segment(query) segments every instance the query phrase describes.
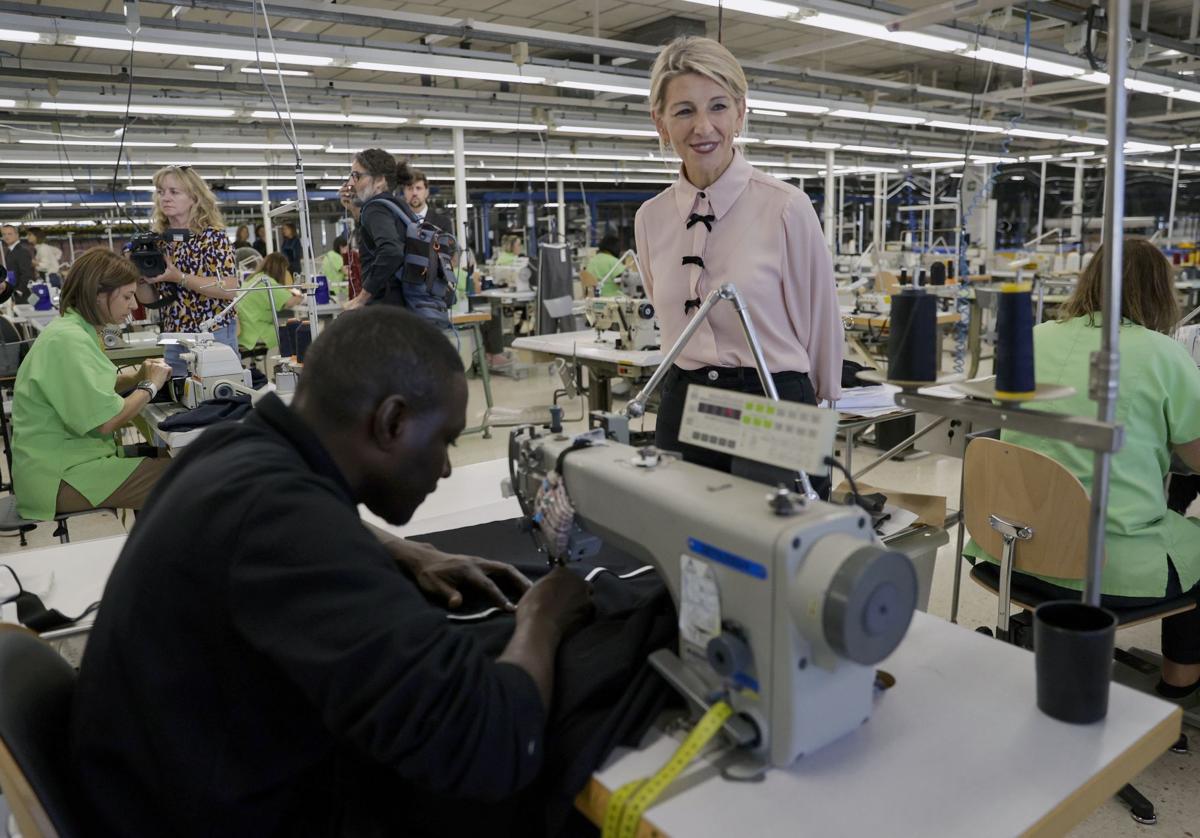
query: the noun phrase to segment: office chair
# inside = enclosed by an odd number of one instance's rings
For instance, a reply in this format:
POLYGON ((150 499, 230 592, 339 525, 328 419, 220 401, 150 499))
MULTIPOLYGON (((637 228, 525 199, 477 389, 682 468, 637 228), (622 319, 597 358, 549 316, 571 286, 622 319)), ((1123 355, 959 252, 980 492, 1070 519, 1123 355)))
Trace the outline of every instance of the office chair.
POLYGON ((0 693, 0 787, 16 819, 23 838, 75 838, 83 834, 78 806, 72 795, 73 781, 69 772, 69 733, 71 709, 76 678, 74 669, 46 643, 24 628, 13 626, 0 626, 0 681, 5 687, 0 693))
MULTIPOLYGON (((969 534, 989 554, 1000 558, 999 565, 985 561, 976 562, 970 577, 998 597, 994 637, 1028 648, 1033 648, 1032 611, 1049 597, 1025 585, 1015 571, 1063 579, 1082 579, 1086 576, 1090 498, 1078 479, 1060 463, 1045 455, 1017 445, 990 438, 976 438, 967 446, 964 461, 963 520, 969 534), (1010 618, 1013 603, 1023 611, 1010 618)), ((1184 595, 1152 605, 1130 608, 1110 608, 1118 616, 1118 630, 1157 620, 1198 607, 1194 597, 1184 595)), ((1148 825, 1157 822, 1153 804, 1131 785, 1124 786, 1117 796, 1130 807, 1134 820, 1148 825)), ((1187 738, 1184 734, 1171 750, 1176 753, 1187 753, 1187 738)), ((1125 662, 1120 649, 1115 657, 1125 662)))

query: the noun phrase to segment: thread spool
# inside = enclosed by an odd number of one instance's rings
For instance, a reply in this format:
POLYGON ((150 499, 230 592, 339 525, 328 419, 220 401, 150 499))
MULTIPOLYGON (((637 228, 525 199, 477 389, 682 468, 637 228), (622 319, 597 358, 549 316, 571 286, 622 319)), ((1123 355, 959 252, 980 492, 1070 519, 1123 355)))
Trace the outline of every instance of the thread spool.
POLYGON ((930 267, 930 283, 935 286, 941 286, 945 285, 947 277, 947 267, 945 262, 939 261, 934 261, 930 267))
POLYGON ((927 285, 927 273, 925 269, 921 269, 918 274, 917 280, 915 284, 918 287, 923 287, 927 285))
POLYGON ((1001 286, 998 300, 997 337, 995 364, 996 377, 995 390, 997 399, 1016 401, 1033 397, 1036 391, 1034 364, 1032 286, 1028 283, 1006 283, 1001 286))
POLYGON ((952 280, 955 276, 955 260, 947 260, 945 264, 948 278, 952 280))
POLYGON ((317 275, 314 277, 315 289, 315 300, 318 305, 324 305, 330 303, 330 291, 327 278, 323 275, 317 275))
POLYGON ((936 298, 919 288, 908 288, 892 296, 888 352, 888 378, 895 381, 932 382, 937 379, 937 353, 938 341, 936 321, 936 298))
POLYGON ((907 269, 902 268, 900 271, 899 280, 898 279, 899 285, 904 286, 909 284, 909 281, 907 269))

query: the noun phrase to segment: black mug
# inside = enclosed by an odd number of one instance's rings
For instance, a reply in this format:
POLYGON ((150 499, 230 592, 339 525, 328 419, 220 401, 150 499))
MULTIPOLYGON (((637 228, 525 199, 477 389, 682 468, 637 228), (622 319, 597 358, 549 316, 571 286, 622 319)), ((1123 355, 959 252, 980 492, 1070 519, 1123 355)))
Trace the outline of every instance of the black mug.
POLYGON ((1076 601, 1052 601, 1038 605, 1034 617, 1034 641, 1038 708, 1051 717, 1068 723, 1087 724, 1102 720, 1106 715, 1113 668, 1113 656, 1117 618, 1110 610, 1076 601))

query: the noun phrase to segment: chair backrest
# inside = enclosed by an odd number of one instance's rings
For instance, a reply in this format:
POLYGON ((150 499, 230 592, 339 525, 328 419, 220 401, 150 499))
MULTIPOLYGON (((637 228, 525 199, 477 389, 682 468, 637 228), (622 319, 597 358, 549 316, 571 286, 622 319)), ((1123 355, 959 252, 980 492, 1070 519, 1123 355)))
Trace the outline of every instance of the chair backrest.
POLYGON ((580 270, 579 275, 581 285, 585 293, 590 294, 590 290, 598 284, 599 278, 594 274, 585 268, 580 270))
POLYGON ((73 838, 82 834, 74 782, 69 771, 69 737, 71 709, 76 679, 75 670, 44 641, 21 627, 0 626, 0 742, 0 785, 25 838, 73 838))
POLYGON ((1014 444, 988 438, 976 438, 967 446, 964 462, 964 497, 962 502, 967 530, 977 543, 992 556, 999 558, 1003 550, 1003 538, 987 523, 990 514, 1033 528, 1033 537, 1017 545, 1014 570, 1067 579, 1084 578, 1087 556, 1090 498, 1078 479, 1065 467, 1048 456, 1014 444))

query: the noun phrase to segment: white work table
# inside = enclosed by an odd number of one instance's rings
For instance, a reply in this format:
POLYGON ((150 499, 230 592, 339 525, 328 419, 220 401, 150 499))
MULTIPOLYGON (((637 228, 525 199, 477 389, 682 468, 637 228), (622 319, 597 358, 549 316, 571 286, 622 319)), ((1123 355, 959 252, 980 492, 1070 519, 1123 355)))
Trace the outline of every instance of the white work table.
POLYGON ((502 480, 509 476, 506 457, 494 460, 453 468, 450 477, 439 482, 436 491, 428 497, 405 526, 390 525, 363 506, 359 507, 360 515, 364 521, 394 535, 408 537, 434 532, 446 531, 490 522, 515 518, 522 514, 516 497, 502 498, 500 487, 502 480))
POLYGON ((566 358, 589 370, 588 390, 589 409, 607 411, 612 409, 611 379, 616 377, 629 379, 633 382, 648 378, 661 363, 664 356, 662 349, 640 350, 619 350, 610 342, 597 342, 595 330, 587 330, 516 338, 512 344, 513 348, 542 355, 566 358))
POLYGON ((536 292, 531 290, 520 290, 504 288, 493 288, 474 293, 468 296, 497 300, 508 303, 517 302, 528 302, 533 301, 536 297, 536 292))
MULTIPOLYGON (((918 612, 904 641, 879 667, 895 676, 897 684, 879 698, 871 720, 857 731, 786 769, 771 769, 760 783, 726 782, 711 764, 698 759, 645 815, 638 836, 749 836, 810 835, 825 838, 964 836, 979 838, 1064 834, 1161 754, 1178 738, 1182 718, 1177 706, 1113 683, 1107 720, 1084 727, 1055 721, 1036 709, 1033 653, 918 612)), ((651 775, 667 762, 679 742, 652 730, 640 750, 614 753, 576 802, 593 821, 602 817, 609 793, 629 781, 651 775)))

